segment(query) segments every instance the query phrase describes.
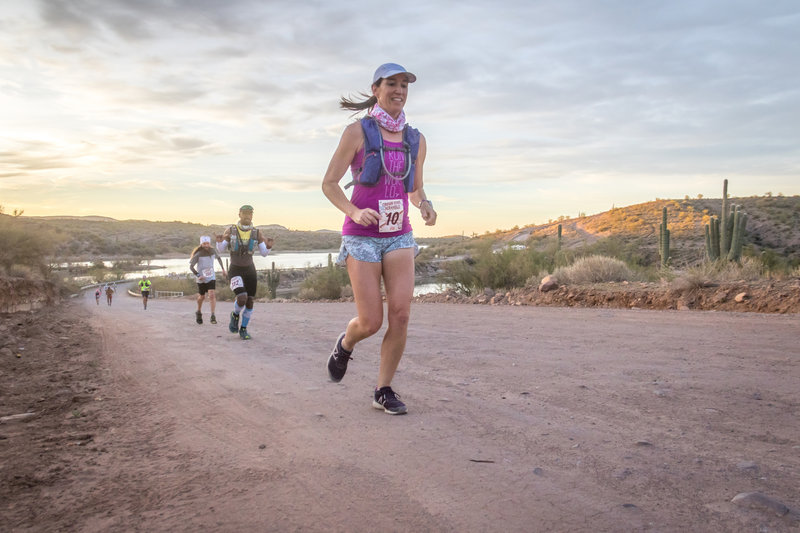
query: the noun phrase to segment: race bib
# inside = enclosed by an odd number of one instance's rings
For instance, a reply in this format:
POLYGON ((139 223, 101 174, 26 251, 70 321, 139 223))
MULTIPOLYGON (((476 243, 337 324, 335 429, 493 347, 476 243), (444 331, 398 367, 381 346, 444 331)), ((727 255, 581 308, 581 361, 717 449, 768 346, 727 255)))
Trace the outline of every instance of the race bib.
POLYGON ((202 276, 206 279, 210 279, 214 276, 214 272, 213 268, 207 268, 202 271, 202 276))
POLYGON ((241 276, 233 276, 235 277, 231 278, 230 285, 231 290, 235 290, 234 291, 238 288, 244 288, 244 285, 243 280, 241 276))
POLYGON ((399 199, 392 200, 379 200, 379 212, 380 216, 379 227, 379 232, 396 232, 402 230, 403 224, 403 214, 404 216, 403 201, 399 199))

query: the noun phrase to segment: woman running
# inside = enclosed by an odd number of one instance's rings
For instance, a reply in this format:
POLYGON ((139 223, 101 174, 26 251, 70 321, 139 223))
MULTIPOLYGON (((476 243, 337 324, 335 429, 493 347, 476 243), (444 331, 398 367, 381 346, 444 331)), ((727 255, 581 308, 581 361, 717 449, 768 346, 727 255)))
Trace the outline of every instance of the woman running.
POLYGON ((372 96, 361 102, 342 97, 339 107, 354 111, 367 110, 366 117, 346 127, 323 179, 322 190, 331 203, 346 215, 342 232, 342 242, 338 262, 347 266, 353 290, 357 313, 337 339, 327 365, 330 380, 338 383, 345 374, 348 362, 357 343, 378 332, 383 322, 382 277, 385 288, 388 314, 388 326, 382 342, 377 382, 373 395, 373 406, 389 414, 406 414, 407 408, 390 386, 404 351, 414 286, 414 258, 418 250, 412 231, 408 213, 410 204, 419 210, 426 225, 435 225, 437 215, 423 188, 423 168, 426 152, 425 137, 405 123, 404 109, 409 86, 417 77, 398 64, 388 63, 380 66, 374 73, 371 88, 372 96), (355 187, 349 201, 339 183, 349 166, 355 187))
POLYGON ((227 276, 221 259, 214 247, 211 246, 211 236, 200 236, 200 245, 193 250, 190 259, 190 269, 196 277, 198 289, 196 320, 197 324, 203 324, 202 311, 202 305, 205 299, 205 295, 208 294, 211 314, 210 319, 211 324, 216 324, 215 307, 216 307, 215 284, 216 280, 214 260, 218 261, 222 271, 223 278, 227 276))

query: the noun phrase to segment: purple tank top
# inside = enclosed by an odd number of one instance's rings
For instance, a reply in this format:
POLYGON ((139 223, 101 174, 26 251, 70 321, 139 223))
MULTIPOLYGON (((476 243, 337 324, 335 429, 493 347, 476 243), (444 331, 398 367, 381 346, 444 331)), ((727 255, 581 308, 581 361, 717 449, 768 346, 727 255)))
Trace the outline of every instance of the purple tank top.
MULTIPOLYGON (((362 186, 356 183, 351 198, 351 202, 360 209, 370 208, 382 214, 380 224, 366 227, 356 223, 346 215, 342 231, 342 235, 350 235, 374 237, 393 237, 405 234, 412 230, 408 213, 408 195, 405 191, 403 181, 384 174, 380 178, 378 183, 373 187, 362 186)), ((385 151, 385 163, 388 170, 396 174, 400 174, 404 171, 405 157, 404 151, 385 151)), ((351 165, 351 173, 356 177, 364 159, 364 152, 363 148, 356 153, 351 165)), ((394 142, 384 141, 384 146, 397 147, 402 147, 402 142, 394 142)))

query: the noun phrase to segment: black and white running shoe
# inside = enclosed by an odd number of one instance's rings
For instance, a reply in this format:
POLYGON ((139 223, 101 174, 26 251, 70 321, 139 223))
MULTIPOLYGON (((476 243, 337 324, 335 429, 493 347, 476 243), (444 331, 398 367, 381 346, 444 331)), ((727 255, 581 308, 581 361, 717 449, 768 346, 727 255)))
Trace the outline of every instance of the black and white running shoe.
POLYGON ((338 338, 331 354, 328 360, 327 365, 330 380, 334 382, 340 382, 346 373, 348 363, 351 358, 352 352, 345 350, 342 346, 342 341, 346 334, 343 331, 338 338))
POLYGON ((399 398, 399 397, 390 387, 386 386, 374 391, 373 407, 379 409, 383 409, 385 413, 392 415, 405 414, 407 413, 407 407, 399 398))

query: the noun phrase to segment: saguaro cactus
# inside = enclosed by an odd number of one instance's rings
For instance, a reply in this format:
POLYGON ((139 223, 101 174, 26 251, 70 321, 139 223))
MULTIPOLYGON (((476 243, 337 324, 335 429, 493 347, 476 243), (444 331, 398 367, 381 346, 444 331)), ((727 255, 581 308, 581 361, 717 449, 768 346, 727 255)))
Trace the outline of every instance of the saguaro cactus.
POLYGON ((557 246, 556 250, 559 251, 561 250, 562 242, 562 225, 558 223, 557 232, 557 246))
POLYGON ((670 256, 670 232, 667 225, 667 207, 665 206, 662 210, 662 222, 660 226, 659 239, 659 253, 661 260, 661 266, 665 268, 668 264, 670 256))
POLYGON ((271 299, 275 299, 277 296, 277 288, 279 284, 280 277, 280 273, 275 266, 275 262, 272 262, 270 271, 267 271, 266 276, 267 283, 271 299))
POLYGON ((741 258, 744 233, 747 221, 747 214, 741 210, 741 206, 736 205, 733 215, 733 221, 731 235, 731 244, 728 252, 727 259, 731 261, 739 261, 741 258))
POLYGON ((742 209, 742 205, 728 204, 727 191, 728 180, 724 179, 721 217, 712 217, 705 226, 706 240, 706 251, 708 259, 714 261, 720 259, 738 261, 741 257, 745 229, 747 221, 747 215, 742 209))
POLYGON ((719 259, 720 255, 720 221, 718 217, 715 216, 710 219, 708 224, 705 225, 706 245, 707 258, 712 261, 719 259))
POLYGON ((722 207, 720 221, 720 248, 718 256, 721 257, 725 257, 729 248, 729 243, 728 218, 728 200, 727 196, 728 180, 724 178, 723 186, 722 207))

